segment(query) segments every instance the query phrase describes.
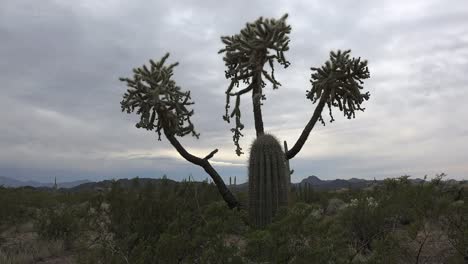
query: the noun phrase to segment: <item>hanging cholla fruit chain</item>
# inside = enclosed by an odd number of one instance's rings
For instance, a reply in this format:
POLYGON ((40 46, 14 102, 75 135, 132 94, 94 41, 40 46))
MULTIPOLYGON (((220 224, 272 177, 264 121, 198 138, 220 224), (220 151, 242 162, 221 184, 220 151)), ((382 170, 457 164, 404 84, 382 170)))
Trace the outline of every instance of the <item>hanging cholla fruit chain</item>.
POLYGON ((284 153, 278 140, 273 136, 269 134, 265 134, 258 137, 253 143, 250 150, 249 167, 248 171, 249 175, 249 213, 252 224, 257 227, 263 227, 270 223, 279 207, 283 206, 287 206, 288 198, 288 175, 286 174, 285 159, 284 153))

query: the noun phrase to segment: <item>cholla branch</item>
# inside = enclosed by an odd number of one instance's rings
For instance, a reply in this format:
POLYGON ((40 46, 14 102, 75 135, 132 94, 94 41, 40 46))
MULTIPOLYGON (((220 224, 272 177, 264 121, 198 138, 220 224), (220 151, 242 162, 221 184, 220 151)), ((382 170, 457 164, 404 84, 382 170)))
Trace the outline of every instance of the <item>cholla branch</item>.
POLYGON ((158 136, 158 140, 161 140, 161 129, 169 141, 186 160, 203 168, 211 177, 216 184, 219 192, 230 208, 238 207, 239 203, 235 197, 225 185, 221 177, 208 161, 218 150, 216 149, 209 154, 203 159, 190 154, 180 143, 175 136, 184 136, 190 133, 198 139, 200 135, 195 132, 194 127, 190 119, 194 112, 193 110, 188 111, 186 106, 195 103, 189 102, 190 96, 190 91, 182 93, 181 89, 169 78, 173 75, 172 68, 179 64, 177 62, 165 68, 163 65, 170 53, 166 53, 159 63, 155 63, 150 59, 151 67, 149 70, 144 64, 141 68, 133 69, 134 75, 134 79, 124 78, 120 78, 121 81, 125 81, 130 88, 126 92, 121 103, 122 111, 130 113, 137 109, 137 112, 140 116, 140 121, 136 125, 137 128, 144 128, 148 130, 156 129, 158 136))
POLYGON ((289 40, 287 34, 291 32, 291 27, 286 25, 285 21, 288 16, 286 13, 283 17, 278 20, 274 19, 265 19, 264 21, 262 16, 253 23, 247 23, 245 28, 238 34, 230 37, 226 36, 221 37, 222 42, 226 44, 226 48, 219 51, 218 53, 227 52, 223 59, 228 69, 225 73, 226 78, 231 78, 231 82, 226 92, 226 102, 224 120, 229 123, 231 118, 235 116, 236 120, 235 127, 230 130, 233 132, 233 141, 236 146, 236 153, 239 157, 243 152, 239 144, 239 139, 244 135, 240 132, 244 127, 240 120, 241 115, 239 105, 240 99, 240 95, 253 91, 254 114, 256 126, 257 134, 263 134, 263 124, 261 113, 260 104, 258 98, 265 100, 262 90, 266 84, 262 79, 262 74, 268 80, 273 83, 273 89, 277 89, 281 84, 275 79, 274 74, 273 60, 275 59, 286 68, 291 64, 285 59, 283 52, 289 50, 288 44, 289 40), (251 85, 237 92, 231 92, 235 84, 238 88, 240 80, 251 85), (230 100, 231 95, 236 97, 236 104, 230 116, 229 114, 230 100), (266 71, 262 69, 267 60, 272 69, 271 75, 266 71), (269 55, 268 49, 272 49, 276 51, 276 55, 269 55), (252 77, 252 81, 248 80, 252 77))
POLYGON ((144 128, 148 130, 152 130, 156 128, 158 135, 158 140, 161 140, 161 129, 165 129, 172 134, 182 136, 190 133, 198 139, 200 135, 195 132, 194 127, 190 119, 194 112, 193 110, 189 111, 186 107, 195 103, 189 102, 190 98, 190 91, 184 92, 170 79, 173 74, 172 68, 179 64, 176 62, 168 67, 162 66, 170 53, 165 53, 167 54, 157 63, 150 59, 151 68, 149 69, 144 65, 140 68, 133 69, 134 74, 133 79, 125 78, 118 78, 122 81, 125 81, 130 88, 125 93, 121 102, 122 112, 132 113, 137 108, 137 112, 140 116, 140 120, 136 125, 137 128, 144 128))
POLYGON ((216 149, 214 150, 204 158, 204 160, 208 160, 214 156, 214 154, 218 152, 218 149, 216 149))
MULTIPOLYGON (((330 60, 325 63, 321 68, 311 68, 315 73, 312 74, 312 88, 306 95, 313 103, 317 102, 326 89, 330 90, 330 94, 326 101, 331 119, 330 123, 334 121, 331 109, 332 106, 339 108, 348 119, 354 118, 356 109, 364 112, 365 108, 361 108, 361 105, 364 100, 368 100, 370 96, 369 92, 361 93, 363 80, 370 77, 366 59, 362 62, 360 57, 350 59, 349 54, 352 50, 347 50, 343 52, 339 50, 337 53, 330 51, 330 60)), ((322 117, 319 118, 323 121, 322 117)))
POLYGON ((364 100, 368 100, 370 96, 369 92, 361 93, 363 81, 362 80, 370 77, 366 59, 362 62, 360 58, 349 58, 350 50, 342 52, 338 49, 338 53, 330 52, 330 60, 325 63, 321 68, 310 68, 316 73, 312 73, 311 79, 312 89, 306 93, 306 97, 311 100, 313 104, 319 101, 311 118, 297 141, 294 145, 286 154, 287 159, 293 158, 300 150, 306 141, 316 122, 319 121, 325 126, 325 123, 322 117, 322 111, 326 104, 329 109, 330 122, 334 121, 332 113, 332 106, 337 107, 350 119, 355 117, 355 110, 365 111, 365 108, 360 107, 364 100))

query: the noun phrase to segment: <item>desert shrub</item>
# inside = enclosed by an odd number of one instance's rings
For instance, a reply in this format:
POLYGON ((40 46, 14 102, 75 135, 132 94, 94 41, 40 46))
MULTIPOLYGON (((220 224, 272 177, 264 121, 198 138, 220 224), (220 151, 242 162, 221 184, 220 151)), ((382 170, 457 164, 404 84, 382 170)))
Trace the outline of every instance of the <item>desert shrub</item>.
MULTIPOLYGON (((418 253, 418 247, 422 245, 421 233, 443 232, 448 252, 444 263, 464 263, 468 246, 468 198, 461 193, 458 185, 447 186, 441 181, 410 182, 406 177, 389 180, 373 189, 336 192, 330 191, 314 191, 315 198, 306 202, 297 201, 279 209, 271 224, 262 229, 250 228, 247 211, 227 208, 220 198, 215 185, 206 183, 163 181, 157 184, 144 184, 135 180, 128 186, 120 186, 116 181, 109 192, 91 193, 71 193, 47 192, 29 189, 0 189, 0 204, 10 202, 24 208, 19 209, 12 206, 0 207, 0 212, 6 212, 3 223, 12 223, 17 219, 27 219, 27 215, 36 215, 34 228, 46 243, 64 243, 67 247, 78 251, 77 263, 292 263, 415 263, 418 253), (86 241, 85 247, 81 247, 72 241, 86 241)), ((7 258, 12 259, 11 254, 1 250, 6 241, 0 245, 0 261, 7 258)), ((239 197, 246 197, 244 192, 238 191, 239 197)), ((24 253, 31 251, 23 246, 24 253)), ((424 245, 423 251, 432 246, 424 245)), ((16 230, 7 224, 8 230, 16 230)), ((48 255, 33 253, 37 256, 48 255)))
MULTIPOLYGON (((441 217, 441 221, 444 229, 448 236, 448 238, 453 247, 458 254, 454 257, 453 262, 457 264, 456 259, 464 259, 465 262, 468 261, 468 197, 465 197, 465 199, 452 202, 447 208, 447 213, 441 217)), ((463 261, 459 261, 460 263, 463 261)))
POLYGON ((247 237, 247 242, 245 254, 247 258, 255 263, 267 262, 275 257, 275 250, 276 250, 272 234, 267 230, 257 230, 250 233, 247 237))
POLYGON ((187 206, 192 209, 179 212, 157 243, 155 255, 163 263, 171 263, 175 258, 182 263, 238 263, 240 260, 240 246, 236 238, 240 237, 247 229, 245 223, 247 216, 247 212, 228 209, 223 202, 219 201, 210 204, 201 208, 196 205, 192 208, 188 203, 187 206))
POLYGON ((245 256, 247 260, 256 263, 262 262, 275 263, 340 263, 346 260, 348 253, 348 249, 342 228, 334 218, 323 214, 323 210, 320 205, 316 204, 297 203, 286 210, 281 210, 277 215, 272 224, 268 226, 263 230, 254 230, 246 235, 247 241, 245 256))
POLYGON ((348 240, 353 250, 360 254, 365 255, 369 253, 373 250, 372 246, 375 241, 382 239, 389 230, 387 229, 385 220, 388 215, 384 208, 382 208, 377 200, 371 196, 365 196, 364 193, 361 197, 351 200, 350 204, 344 210, 339 219, 348 237, 348 240))
POLYGON ((333 198, 328 201, 328 204, 325 211, 328 215, 332 215, 336 214, 341 210, 345 208, 346 206, 345 202, 340 199, 336 198, 333 198))
POLYGON ((163 181, 159 186, 148 184, 142 185, 134 180, 132 188, 123 188, 116 181, 112 186, 110 192, 100 197, 95 197, 89 204, 89 229, 98 236, 100 250, 96 249, 87 257, 92 260, 93 256, 101 254, 108 262, 123 263, 172 263, 176 260, 181 263, 219 263, 219 260, 231 260, 226 263, 233 263, 240 258, 238 243, 232 243, 232 237, 240 236, 247 229, 246 222, 247 216, 245 211, 231 210, 219 199, 215 186, 207 183, 201 183, 185 182, 175 185, 163 181))
POLYGON ((78 223, 79 216, 74 208, 70 207, 65 207, 61 207, 51 208, 41 210, 38 215, 35 222, 37 232, 41 238, 49 240, 63 240, 65 248, 70 248, 73 242, 79 235, 79 221, 78 223))
POLYGON ((46 258, 59 255, 63 253, 63 241, 47 241, 32 239, 34 240, 22 241, 17 241, 8 247, 0 247, 0 263, 11 264, 21 264, 36 263, 46 258))
POLYGON ((24 223, 34 216, 36 209, 44 208, 56 203, 51 194, 46 192, 24 187, 22 188, 8 188, 0 187, 0 225, 15 225, 24 223))

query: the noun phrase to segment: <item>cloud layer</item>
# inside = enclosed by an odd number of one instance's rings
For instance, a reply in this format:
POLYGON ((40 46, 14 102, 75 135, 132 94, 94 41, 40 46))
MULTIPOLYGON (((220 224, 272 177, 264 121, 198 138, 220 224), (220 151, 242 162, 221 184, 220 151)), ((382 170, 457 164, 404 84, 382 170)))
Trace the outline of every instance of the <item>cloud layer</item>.
MULTIPOLYGON (((49 181, 56 176, 61 180, 118 178, 123 177, 158 177, 165 174, 174 179, 186 178, 190 173, 200 180, 208 177, 202 169, 183 160, 166 140, 158 141, 155 133, 134 128, 139 117, 120 112, 120 100, 127 87, 117 78, 132 76, 132 68, 147 64, 149 59, 159 60, 167 51, 171 54, 166 63, 180 62, 174 70, 173 80, 184 90, 191 90, 195 113, 192 120, 201 136, 199 140, 190 137, 179 139, 192 154, 204 156, 216 148, 220 149, 213 159, 213 165, 224 178, 236 175, 241 181, 246 179, 248 155, 236 156, 229 125, 222 120, 225 100, 224 93, 230 82, 224 78, 225 67, 219 50, 224 47, 219 37, 238 34, 247 22, 252 22, 259 17, 279 18, 285 13, 290 14, 286 23, 292 26, 290 49, 285 55, 291 66, 286 69, 275 63, 275 77, 283 85, 275 92, 268 82, 263 109, 265 129, 291 145, 296 141, 315 108, 305 97, 306 90, 310 89, 310 67, 320 66, 328 58, 329 50, 352 49, 352 55, 368 59, 371 77, 364 85, 372 97, 365 105, 367 111, 357 113, 355 120, 339 118, 331 124, 315 127, 303 149, 291 162, 294 182, 313 174, 323 178, 373 178, 394 177, 407 174, 417 177, 443 172, 456 179, 468 179, 468 74, 468 6, 463 0, 453 1, 449 5, 444 1, 362 1, 358 4, 347 1, 328 3, 321 1, 230 1, 171 1, 167 3, 136 1, 47 1, 3 0, 0 5, 0 76, 2 80, 0 108, 0 175, 22 179, 49 181)), ((246 127, 240 146, 247 150, 255 136, 251 100, 243 100, 242 105, 242 119, 246 127)))

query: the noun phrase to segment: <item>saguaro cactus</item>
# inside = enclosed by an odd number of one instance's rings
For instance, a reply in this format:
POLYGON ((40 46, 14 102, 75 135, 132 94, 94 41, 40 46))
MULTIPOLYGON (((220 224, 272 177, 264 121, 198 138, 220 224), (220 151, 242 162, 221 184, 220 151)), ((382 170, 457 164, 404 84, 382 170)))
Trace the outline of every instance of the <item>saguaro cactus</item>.
POLYGON ((254 141, 251 147, 248 172, 249 176, 249 212, 252 224, 257 227, 263 227, 271 222, 271 220, 280 206, 286 206, 288 202, 288 176, 286 172, 284 153, 278 140, 273 136, 269 134, 263 134, 254 141))
MULTIPOLYGON (((244 94, 251 93, 256 134, 259 139, 264 133, 264 128, 261 109, 261 101, 266 99, 263 90, 266 84, 262 77, 273 84, 273 90, 282 85, 275 79, 273 64, 275 60, 286 68, 291 64, 284 58, 284 52, 288 51, 289 39, 287 35, 291 32, 291 27, 286 24, 287 13, 278 20, 258 18, 254 23, 247 23, 240 33, 233 36, 222 36, 221 41, 227 46, 217 53, 226 53, 223 59, 228 69, 225 73, 225 77, 232 80, 226 91, 226 112, 223 118, 226 122, 235 117, 235 127, 231 129, 237 156, 243 154, 239 142, 244 126, 241 122, 240 97, 244 94), (233 91, 234 86, 238 87, 241 80, 249 86, 239 91, 233 91), (229 115, 230 101, 231 96, 236 98, 234 108, 229 115), (267 62, 272 69, 271 76, 263 67, 267 62), (275 50, 277 55, 270 55, 269 50, 275 50)), ((136 128, 143 128, 149 130, 156 130, 160 141, 161 130, 180 155, 190 162, 202 167, 211 176, 221 195, 230 208, 240 207, 239 202, 227 187, 221 177, 211 165, 209 161, 219 149, 214 150, 203 158, 192 155, 183 147, 176 137, 181 137, 190 134, 198 139, 199 135, 195 130, 190 118, 195 111, 186 108, 194 103, 190 101, 190 91, 185 92, 181 90, 171 78, 173 74, 172 70, 178 63, 171 64, 167 67, 163 65, 169 54, 168 52, 159 62, 150 61, 150 68, 144 65, 140 68, 133 69, 133 79, 119 78, 130 87, 124 95, 121 103, 122 111, 129 113, 136 111, 140 116, 140 121, 136 124, 136 128)), ((361 106, 362 102, 369 99, 369 92, 361 93, 363 80, 370 77, 366 61, 349 57, 350 49, 343 52, 339 51, 330 53, 330 59, 321 68, 312 68, 311 90, 306 92, 306 97, 311 100, 313 104, 317 103, 312 116, 296 142, 290 150, 285 149, 283 155, 286 160, 292 159, 301 150, 317 121, 321 121, 325 125, 322 115, 323 107, 328 106, 331 122, 334 121, 332 113, 332 107, 337 107, 348 118, 354 118, 356 110, 365 111, 361 106)), ((271 195, 264 201, 279 199, 276 195, 271 195)), ((283 166, 280 173, 287 174, 283 166)), ((259 191, 252 189, 251 194, 259 191)), ((259 163, 251 166, 261 166, 259 163)))

